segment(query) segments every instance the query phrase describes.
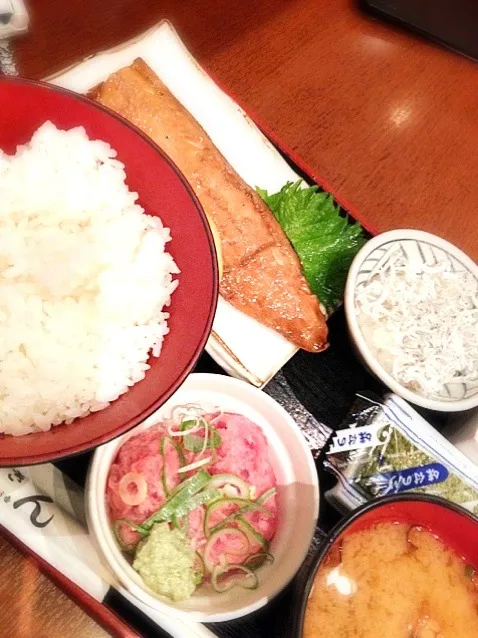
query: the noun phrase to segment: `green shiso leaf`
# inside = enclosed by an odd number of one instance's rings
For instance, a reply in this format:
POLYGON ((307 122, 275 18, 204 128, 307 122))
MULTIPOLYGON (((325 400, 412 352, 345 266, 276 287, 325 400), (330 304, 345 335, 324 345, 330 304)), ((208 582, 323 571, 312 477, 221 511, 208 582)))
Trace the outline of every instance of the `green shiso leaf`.
POLYGON ((280 224, 299 257, 306 278, 312 291, 319 299, 329 313, 342 302, 348 270, 354 257, 367 240, 359 223, 351 223, 340 214, 340 207, 334 203, 332 196, 327 193, 319 191, 317 186, 303 188, 302 181, 287 183, 278 193, 270 194, 265 190, 257 189, 258 193, 273 213, 280 224))

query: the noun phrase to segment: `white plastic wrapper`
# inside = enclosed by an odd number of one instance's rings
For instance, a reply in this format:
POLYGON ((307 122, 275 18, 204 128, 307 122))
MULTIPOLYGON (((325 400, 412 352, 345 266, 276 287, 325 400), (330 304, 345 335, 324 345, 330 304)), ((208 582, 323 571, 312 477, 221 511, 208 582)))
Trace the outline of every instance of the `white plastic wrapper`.
POLYGON ((378 497, 406 492, 426 493, 442 497, 464 507, 478 516, 478 467, 441 435, 406 402, 395 394, 388 394, 383 403, 366 396, 359 396, 342 428, 334 433, 327 448, 324 466, 336 476, 338 481, 335 487, 326 493, 327 500, 339 510, 346 511, 356 508, 367 501, 378 497))

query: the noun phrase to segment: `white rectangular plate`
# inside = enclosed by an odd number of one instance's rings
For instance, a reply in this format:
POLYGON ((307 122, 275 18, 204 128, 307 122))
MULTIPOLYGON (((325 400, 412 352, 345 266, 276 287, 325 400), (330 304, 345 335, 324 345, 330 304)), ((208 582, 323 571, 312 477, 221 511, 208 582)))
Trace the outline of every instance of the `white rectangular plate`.
MULTIPOLYGON (((191 55, 170 23, 165 21, 142 36, 115 49, 96 55, 49 79, 51 83, 79 92, 84 93, 107 78, 110 74, 132 63, 136 57, 142 57, 183 105, 198 121, 230 164, 252 188, 259 186, 275 193, 288 181, 295 181, 299 178, 279 153, 238 105, 217 86, 191 55)), ((280 335, 234 308, 220 296, 212 332, 206 349, 221 367, 230 374, 260 387, 267 383, 298 349, 280 335)))

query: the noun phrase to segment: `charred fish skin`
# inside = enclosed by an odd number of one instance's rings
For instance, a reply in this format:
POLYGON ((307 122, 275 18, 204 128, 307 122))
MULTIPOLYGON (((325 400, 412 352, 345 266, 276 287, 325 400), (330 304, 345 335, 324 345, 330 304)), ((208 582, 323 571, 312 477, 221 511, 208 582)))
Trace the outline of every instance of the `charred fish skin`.
POLYGON ((223 297, 238 309, 279 333, 300 348, 313 352, 323 350, 327 345, 327 326, 318 300, 311 292, 302 271, 298 257, 275 217, 255 191, 248 186, 225 159, 199 124, 141 58, 132 64, 118 71, 90 92, 90 96, 129 120, 144 132, 168 154, 189 181, 206 213, 217 227, 221 241, 223 268, 220 290, 223 297))

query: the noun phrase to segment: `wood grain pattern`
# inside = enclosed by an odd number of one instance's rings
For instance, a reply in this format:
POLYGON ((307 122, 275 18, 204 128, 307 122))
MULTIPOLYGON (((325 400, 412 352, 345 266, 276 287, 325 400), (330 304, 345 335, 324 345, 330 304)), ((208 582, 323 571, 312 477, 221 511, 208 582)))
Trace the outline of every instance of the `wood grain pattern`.
MULTIPOLYGON (((37 0, 30 2, 31 31, 14 43, 21 74, 39 79, 99 50, 121 43, 164 18, 169 18, 201 64, 251 112, 267 124, 306 165, 380 230, 408 226, 432 231, 449 239, 478 259, 478 234, 475 216, 478 205, 478 66, 471 61, 362 15, 354 0, 132 0, 37 0)), ((106 635, 27 562, 0 540, 1 595, 0 600, 1 636, 24 638, 49 636, 86 638, 106 635)))
POLYGON ((57 638, 105 638, 108 634, 104 631, 46 577, 39 572, 35 564, 23 556, 0 536, 0 638, 49 638, 53 636, 57 638))
POLYGON ((478 91, 478 65, 437 46, 369 18, 358 10, 355 0, 263 0, 259 3, 252 0, 85 0, 36 0, 31 7, 32 21, 30 34, 16 42, 15 49, 23 75, 40 78, 96 51, 116 44, 146 29, 162 18, 170 18, 198 60, 256 116, 270 127, 311 168, 379 230, 409 226, 436 232, 468 251, 474 259, 478 259, 478 231, 474 220, 478 202, 478 91))

